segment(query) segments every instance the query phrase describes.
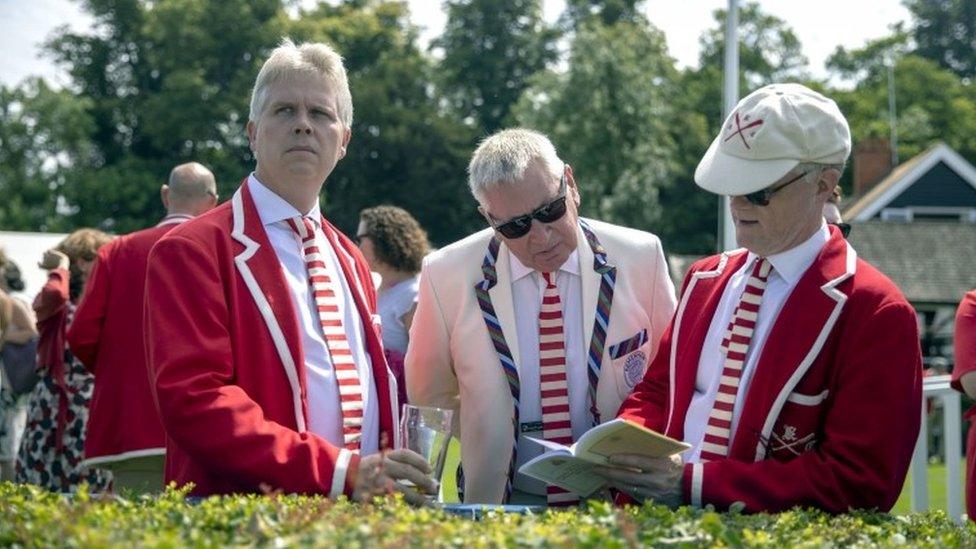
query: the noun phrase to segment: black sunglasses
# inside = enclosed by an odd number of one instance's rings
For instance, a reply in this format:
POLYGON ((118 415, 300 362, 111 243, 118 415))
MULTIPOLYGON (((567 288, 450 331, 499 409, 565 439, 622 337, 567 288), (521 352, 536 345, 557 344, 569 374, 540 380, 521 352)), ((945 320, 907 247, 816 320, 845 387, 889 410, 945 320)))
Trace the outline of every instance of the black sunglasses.
POLYGON ((851 231, 851 225, 848 223, 840 222, 835 223, 828 223, 837 227, 841 233, 844 238, 848 237, 851 231))
POLYGON ((560 188, 559 193, 555 199, 528 214, 522 215, 500 224, 491 223, 494 229, 507 239, 516 239, 526 235, 531 229, 532 220, 534 219, 542 223, 552 223, 562 218, 566 212, 567 185, 565 171, 560 182, 560 188))
POLYGON ((794 182, 799 180, 812 172, 808 171, 800 174, 788 181, 774 188, 767 188, 743 195, 750 203, 759 206, 767 206, 773 194, 784 188, 794 182))

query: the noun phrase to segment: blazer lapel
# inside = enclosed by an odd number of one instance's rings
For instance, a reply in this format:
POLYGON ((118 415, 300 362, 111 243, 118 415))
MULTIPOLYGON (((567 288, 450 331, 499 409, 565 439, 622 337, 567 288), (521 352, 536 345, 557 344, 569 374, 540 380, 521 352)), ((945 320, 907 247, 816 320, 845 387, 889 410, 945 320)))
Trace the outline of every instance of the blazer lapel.
POLYGON ((687 286, 681 297, 674 321, 670 353, 670 389, 668 415, 665 432, 680 439, 683 435, 683 418, 693 396, 702 347, 718 304, 732 275, 741 268, 747 257, 745 250, 734 255, 722 254, 716 269, 691 273, 687 286))
POLYGON ((577 227, 577 248, 581 281, 582 333, 581 341, 587 346, 584 357, 589 355, 589 346, 595 323, 601 281, 603 276, 594 269, 594 254, 582 229, 577 227))
POLYGON ((856 253, 836 231, 832 236, 811 267, 805 272, 784 304, 767 337, 748 388, 737 433, 730 454, 758 460, 765 458, 766 445, 761 442, 768 438, 786 399, 808 370, 821 351, 848 297, 835 287, 854 273, 856 253))
POLYGON ((246 178, 232 199, 233 217, 232 237, 245 248, 234 257, 235 265, 259 311, 274 344, 292 390, 297 430, 303 433, 306 429, 304 408, 301 398, 305 383, 304 361, 300 334, 290 293, 277 256, 269 240, 251 196, 246 178))
POLYGON ((510 257, 506 247, 502 243, 496 261, 496 272, 497 280, 493 287, 488 290, 488 294, 498 320, 513 361, 520 370, 519 341, 516 326, 511 280, 510 257))

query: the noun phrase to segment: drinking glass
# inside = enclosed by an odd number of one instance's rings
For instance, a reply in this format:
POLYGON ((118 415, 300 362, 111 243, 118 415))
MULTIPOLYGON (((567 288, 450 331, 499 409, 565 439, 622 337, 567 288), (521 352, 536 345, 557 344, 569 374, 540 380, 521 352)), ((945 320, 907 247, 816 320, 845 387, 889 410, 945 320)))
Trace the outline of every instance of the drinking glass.
POLYGON ((408 404, 403 406, 400 428, 400 438, 402 447, 413 451, 424 457, 430 465, 432 470, 432 477, 439 482, 442 475, 448 447, 451 437, 453 410, 431 407, 417 406, 408 404))

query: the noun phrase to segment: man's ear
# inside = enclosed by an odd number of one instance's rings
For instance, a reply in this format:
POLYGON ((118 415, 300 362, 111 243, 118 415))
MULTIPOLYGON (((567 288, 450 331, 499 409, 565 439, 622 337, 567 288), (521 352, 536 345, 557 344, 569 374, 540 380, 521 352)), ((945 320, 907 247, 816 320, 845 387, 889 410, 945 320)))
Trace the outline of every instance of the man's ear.
POLYGON ((818 195, 822 194, 826 197, 829 198, 833 193, 834 188, 838 185, 841 174, 839 170, 832 168, 828 169, 822 170, 818 179, 818 186, 817 191, 818 195))
POLYGON ((169 186, 165 184, 161 186, 160 191, 161 200, 164 206, 164 208, 168 210, 169 206, 169 196, 168 198, 169 191, 169 186))
POLYGON ((567 182, 567 193, 573 200, 576 206, 579 207, 581 198, 578 188, 576 184, 573 172, 571 165, 567 163, 565 166, 565 174, 567 182))
POLYGON ((482 205, 478 205, 478 211, 489 224, 489 225, 493 225, 492 219, 491 217, 482 205))
POLYGON ((256 123, 249 120, 246 125, 246 130, 249 141, 249 147, 252 152, 255 150, 256 132, 256 123))
POLYGON ((351 129, 345 129, 340 148, 339 153, 338 159, 342 159, 346 155, 348 144, 351 138, 351 129))

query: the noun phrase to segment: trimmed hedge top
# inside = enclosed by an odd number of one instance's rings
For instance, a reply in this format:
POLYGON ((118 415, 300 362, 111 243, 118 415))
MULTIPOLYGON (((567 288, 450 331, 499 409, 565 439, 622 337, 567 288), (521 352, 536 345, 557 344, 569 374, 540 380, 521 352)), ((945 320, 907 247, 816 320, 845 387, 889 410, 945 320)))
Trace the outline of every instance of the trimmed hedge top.
POLYGON ((901 545, 944 548, 976 546, 976 524, 956 525, 941 511, 904 516, 859 512, 834 517, 814 510, 798 510, 772 515, 747 515, 683 508, 675 512, 661 506, 616 508, 606 503, 592 503, 587 510, 551 511, 538 515, 491 513, 477 521, 454 516, 439 510, 410 508, 397 498, 366 505, 315 497, 289 496, 248 496, 207 498, 195 504, 184 500, 185 490, 169 490, 158 498, 98 498, 83 491, 71 498, 45 492, 33 486, 0 484, 0 546, 161 547, 223 547, 231 545, 354 547, 410 547, 581 546, 585 547, 684 546, 778 547, 807 546, 862 547, 901 545))

